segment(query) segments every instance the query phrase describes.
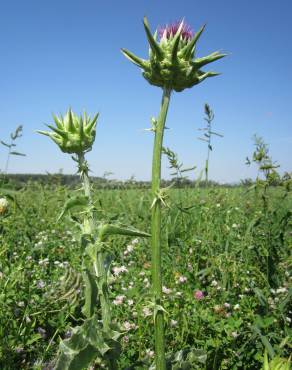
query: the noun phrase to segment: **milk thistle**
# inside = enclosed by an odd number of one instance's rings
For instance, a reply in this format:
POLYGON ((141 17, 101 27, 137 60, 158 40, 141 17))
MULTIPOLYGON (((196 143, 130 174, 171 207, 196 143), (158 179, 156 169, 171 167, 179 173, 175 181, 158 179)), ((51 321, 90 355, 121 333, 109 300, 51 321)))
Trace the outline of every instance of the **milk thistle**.
POLYGON ((144 78, 151 84, 162 88, 163 92, 160 112, 157 119, 152 120, 152 130, 155 134, 152 167, 152 193, 153 197, 152 210, 151 232, 152 264, 152 289, 154 297, 155 312, 156 312, 154 321, 155 331, 155 361, 157 370, 166 370, 164 331, 164 316, 162 304, 162 284, 161 261, 161 208, 164 203, 165 192, 160 188, 161 176, 161 160, 164 130, 171 94, 173 90, 179 92, 198 84, 208 78, 219 74, 215 72, 204 72, 200 68, 225 56, 217 51, 205 57, 199 58, 195 58, 195 51, 197 42, 204 30, 204 25, 198 32, 194 34, 190 27, 183 21, 168 25, 161 28, 153 34, 150 30, 146 16, 143 23, 149 45, 149 60, 141 59, 126 49, 122 49, 123 54, 132 62, 136 65, 141 68, 144 78))
POLYGON ((56 126, 47 125, 53 131, 37 131, 42 134, 48 136, 58 145, 62 152, 71 154, 73 159, 77 164, 83 187, 84 195, 70 198, 66 203, 59 219, 67 212, 76 206, 83 207, 83 222, 78 224, 82 230, 81 245, 84 249, 84 255, 82 263, 84 286, 84 305, 82 311, 85 319, 82 325, 72 329, 72 334, 71 338, 61 341, 59 354, 55 370, 80 370, 88 367, 92 361, 97 359, 106 363, 108 369, 117 370, 117 361, 121 348, 119 341, 121 334, 118 326, 113 324, 111 316, 111 306, 108 291, 108 283, 107 279, 109 268, 106 252, 109 248, 106 244, 107 236, 116 234, 134 236, 150 236, 133 228, 117 224, 110 224, 97 219, 96 211, 93 200, 89 175, 89 167, 84 155, 92 149, 95 138, 98 114, 91 118, 85 114, 79 117, 69 109, 64 117, 53 116, 56 126))

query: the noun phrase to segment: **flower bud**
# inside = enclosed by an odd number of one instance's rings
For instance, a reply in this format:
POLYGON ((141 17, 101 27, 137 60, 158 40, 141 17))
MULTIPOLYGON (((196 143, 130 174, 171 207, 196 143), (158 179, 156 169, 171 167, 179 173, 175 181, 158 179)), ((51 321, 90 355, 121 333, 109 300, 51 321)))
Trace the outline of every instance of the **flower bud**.
POLYGON ((144 19, 144 27, 150 47, 149 52, 149 60, 145 60, 141 59, 126 49, 122 49, 123 54, 133 63, 142 68, 144 77, 150 84, 164 88, 172 89, 176 91, 180 91, 193 86, 201 82, 207 78, 218 75, 218 73, 212 72, 203 72, 200 68, 205 65, 223 57, 226 55, 215 52, 203 58, 195 58, 195 52, 196 44, 205 27, 204 25, 194 36, 189 26, 184 23, 184 21, 163 27, 160 31, 160 42, 157 41, 157 31, 152 36, 146 17, 144 19))
POLYGON ((36 131, 39 133, 50 137, 59 147, 63 152, 73 154, 79 154, 87 152, 91 150, 95 139, 97 118, 98 118, 98 114, 95 115, 92 120, 84 111, 84 115, 79 117, 69 109, 64 118, 62 115, 59 117, 53 115, 56 127, 51 125, 47 125, 52 131, 49 132, 45 131, 36 131))
POLYGON ((9 206, 9 204, 6 198, 0 198, 0 215, 4 215, 8 210, 9 206))

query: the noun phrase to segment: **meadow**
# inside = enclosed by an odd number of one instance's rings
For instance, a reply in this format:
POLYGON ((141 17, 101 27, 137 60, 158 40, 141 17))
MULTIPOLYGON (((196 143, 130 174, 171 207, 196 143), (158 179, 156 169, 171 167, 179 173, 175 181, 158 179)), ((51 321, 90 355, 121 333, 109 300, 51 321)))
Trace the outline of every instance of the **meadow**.
MULTIPOLYGON (((193 369, 261 369, 265 351, 269 358, 288 358, 291 349, 291 274, 291 195, 283 186, 268 188, 263 202, 262 193, 242 187, 232 188, 197 188, 169 189, 169 195, 163 208, 162 236, 163 304, 165 310, 167 354, 185 350, 176 355, 182 357, 191 350, 193 369)), ((82 322, 83 289, 81 261, 84 251, 80 245, 80 231, 74 222, 83 213, 75 210, 58 220, 61 211, 69 196, 80 193, 79 189, 70 189, 66 186, 30 182, 17 192, 1 190, 9 198, 9 210, 0 219, 0 368, 4 370, 17 369, 52 369, 60 338, 70 337, 71 329, 82 322)), ((107 246, 108 277, 113 320, 120 324, 122 350, 118 365, 120 369, 148 369, 153 361, 154 351, 152 330, 154 313, 149 289, 151 281, 151 255, 149 238, 123 236, 110 237, 107 246)), ((146 189, 102 190, 93 188, 93 200, 97 218, 111 222, 118 221, 148 232, 150 223, 151 191, 146 189)), ((102 368, 102 364, 94 363, 91 368, 102 368)))

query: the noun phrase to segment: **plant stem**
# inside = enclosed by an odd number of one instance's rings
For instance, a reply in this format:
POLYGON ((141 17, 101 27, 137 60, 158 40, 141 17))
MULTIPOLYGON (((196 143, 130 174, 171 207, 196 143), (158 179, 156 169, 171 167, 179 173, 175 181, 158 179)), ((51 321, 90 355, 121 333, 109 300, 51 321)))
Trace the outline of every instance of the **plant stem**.
MULTIPOLYGON (((152 193, 154 200, 152 208, 151 236, 152 258, 152 288, 154 296, 155 305, 161 305, 162 291, 161 257, 161 201, 158 196, 160 190, 161 174, 161 162, 163 138, 167 113, 172 89, 164 88, 160 111, 155 130, 155 135, 152 168, 152 193)), ((166 370, 165 355, 164 324, 163 311, 158 309, 155 318, 155 352, 156 370, 166 370)))
MULTIPOLYGON (((110 304, 108 295, 107 282, 107 273, 105 267, 105 257, 102 248, 103 244, 99 237, 94 241, 98 247, 97 248, 95 257, 92 261, 94 270, 96 276, 97 282, 98 293, 100 301, 103 327, 106 331, 110 329, 111 317, 110 304)), ((78 155, 79 170, 83 185, 85 196, 89 197, 88 198, 89 206, 91 209, 88 216, 89 232, 93 237, 96 233, 96 223, 95 214, 93 208, 93 204, 91 192, 90 181, 88 174, 88 166, 86 161, 84 157, 84 152, 78 155)))
POLYGON ((4 171, 5 176, 7 175, 9 164, 10 157, 11 153, 11 149, 13 144, 13 139, 12 139, 9 146, 9 149, 6 162, 5 169, 5 173, 4 171))

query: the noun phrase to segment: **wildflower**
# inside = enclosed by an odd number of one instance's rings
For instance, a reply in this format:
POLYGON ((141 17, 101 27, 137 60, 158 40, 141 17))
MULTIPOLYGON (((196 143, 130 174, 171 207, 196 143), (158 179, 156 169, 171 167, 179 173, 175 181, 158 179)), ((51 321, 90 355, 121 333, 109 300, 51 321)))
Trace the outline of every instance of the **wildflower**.
POLYGON ((177 281, 178 283, 183 284, 187 281, 187 277, 183 276, 179 276, 178 280, 177 281))
POLYGON ((145 307, 144 309, 143 307, 142 313, 143 311, 143 316, 146 317, 151 316, 152 315, 152 311, 147 307, 145 307))
POLYGON ((120 266, 122 267, 113 267, 113 272, 115 276, 117 276, 121 274, 121 273, 128 272, 128 269, 124 266, 120 266))
POLYGON ((173 291, 170 289, 165 286, 162 287, 162 292, 165 294, 169 294, 173 291))
POLYGON ((240 309, 240 305, 239 304, 235 304, 237 305, 234 305, 234 310, 239 310, 240 309))
POLYGON ((131 323, 127 321, 126 320, 123 324, 123 326, 124 330, 129 331, 136 328, 136 325, 133 323, 131 323))
POLYGON ((154 351, 149 349, 146 349, 146 356, 152 358, 154 357, 154 351))
POLYGON ((236 338, 240 335, 235 331, 233 331, 232 333, 231 331, 231 336, 234 338, 236 338))
POLYGON ((194 298, 197 300, 202 300, 204 298, 204 294, 203 291, 199 290, 198 290, 194 292, 194 298))
POLYGON ((210 285, 213 287, 216 287, 218 284, 219 283, 215 280, 213 280, 210 285))
POLYGON ((130 298, 127 302, 129 306, 132 306, 134 303, 135 302, 131 299, 130 298))
POLYGON ((8 210, 9 206, 9 204, 6 198, 0 198, 0 215, 4 215, 8 210))
POLYGON ((37 288, 39 289, 43 289, 45 286, 46 285, 44 281, 43 280, 39 280, 37 283, 37 288))
POLYGON ((149 56, 149 60, 140 59, 128 50, 122 49, 123 54, 134 64, 142 68, 144 77, 150 84, 164 88, 172 89, 176 91, 180 91, 198 84, 207 78, 218 75, 218 73, 212 72, 203 72, 200 68, 208 64, 225 56, 225 54, 220 54, 219 52, 215 52, 203 58, 194 58, 195 54, 196 44, 205 27, 203 27, 194 35, 190 27, 183 21, 167 25, 159 29, 160 40, 156 41, 157 35, 157 31, 153 36, 150 30, 146 16, 144 19, 144 27, 150 47, 149 56))
POLYGON ((22 301, 21 301, 16 304, 20 307, 24 307, 25 305, 26 304, 22 301))
POLYGON ((116 297, 113 302, 114 305, 119 305, 123 304, 123 302, 126 297, 123 295, 120 295, 116 296, 116 297))
POLYGON ((280 287, 282 288, 278 288, 276 291, 277 294, 286 293, 287 292, 287 288, 285 287, 280 287))
POLYGON ((129 336, 124 336, 122 339, 122 340, 126 345, 129 341, 129 336))
POLYGON ((177 326, 178 322, 178 321, 172 319, 170 323, 171 326, 173 327, 177 326))
POLYGON ((226 302, 224 304, 225 309, 226 308, 230 308, 230 304, 226 302))

